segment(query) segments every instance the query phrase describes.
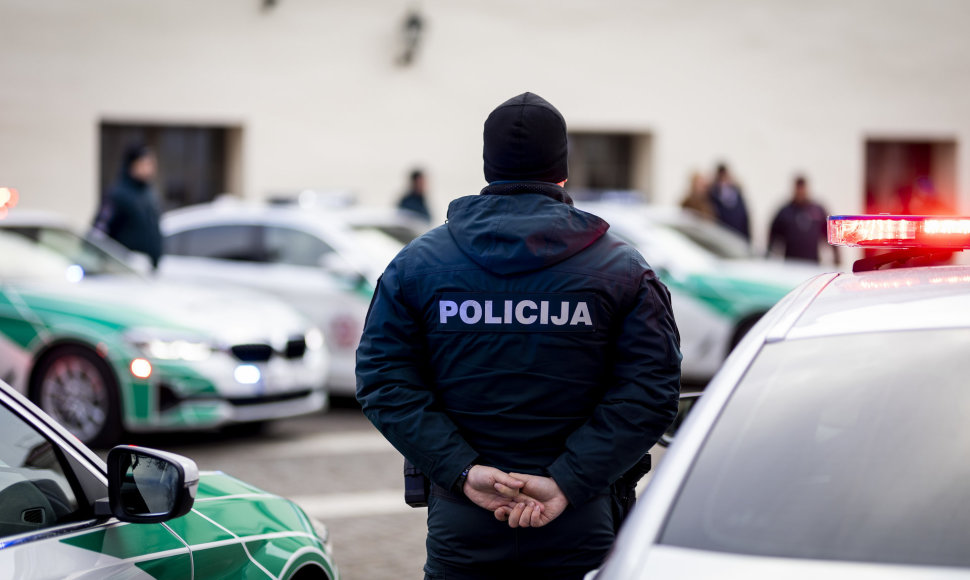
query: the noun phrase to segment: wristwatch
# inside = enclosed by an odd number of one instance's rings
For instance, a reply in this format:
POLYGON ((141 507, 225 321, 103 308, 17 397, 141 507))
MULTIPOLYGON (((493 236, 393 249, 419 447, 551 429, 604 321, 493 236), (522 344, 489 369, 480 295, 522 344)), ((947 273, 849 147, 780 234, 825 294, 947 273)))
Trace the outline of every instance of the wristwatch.
POLYGON ((475 464, 469 464, 462 472, 456 482, 456 490, 460 493, 464 494, 463 489, 469 473, 472 468, 475 464))

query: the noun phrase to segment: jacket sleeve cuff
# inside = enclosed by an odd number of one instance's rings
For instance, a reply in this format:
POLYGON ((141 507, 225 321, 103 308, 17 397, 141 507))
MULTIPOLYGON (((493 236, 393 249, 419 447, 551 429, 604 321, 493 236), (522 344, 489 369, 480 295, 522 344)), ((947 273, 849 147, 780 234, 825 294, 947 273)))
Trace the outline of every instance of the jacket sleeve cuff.
POLYGON ((582 485, 560 460, 550 466, 548 470, 549 474, 559 487, 568 500, 570 505, 579 506, 585 503, 595 496, 597 492, 591 492, 587 487, 582 485))
POLYGON ((469 465, 477 462, 479 457, 477 453, 472 449, 468 448, 451 456, 434 470, 441 476, 437 479, 436 483, 449 490, 454 490, 462 473, 469 465))

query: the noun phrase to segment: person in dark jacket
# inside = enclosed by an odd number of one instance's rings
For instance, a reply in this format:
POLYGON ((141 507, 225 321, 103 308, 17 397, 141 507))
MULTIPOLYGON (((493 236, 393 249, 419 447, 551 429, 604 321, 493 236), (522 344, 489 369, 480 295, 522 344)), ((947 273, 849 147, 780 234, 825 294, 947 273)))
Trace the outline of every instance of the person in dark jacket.
POLYGON ((542 97, 526 92, 507 101, 491 112, 484 125, 484 172, 489 185, 476 195, 458 198, 450 203, 447 222, 411 242, 389 263, 376 288, 357 353, 357 397, 366 416, 405 457, 430 478, 426 578, 579 578, 600 564, 616 537, 610 486, 638 464, 676 415, 680 380, 679 334, 672 314, 669 293, 638 251, 609 232, 609 225, 599 217, 576 209, 563 186, 567 178, 566 124, 559 112, 542 97))
POLYGON ((733 180, 725 164, 719 164, 716 169, 714 180, 708 190, 708 198, 714 210, 714 214, 718 222, 744 237, 750 243, 751 238, 748 212, 742 190, 733 180))
POLYGON ((407 191, 398 202, 399 209, 406 210, 414 213, 426 221, 431 222, 431 215, 427 206, 426 193, 426 178, 423 171, 419 169, 416 169, 411 172, 409 179, 409 186, 407 191))
POLYGON ((157 163, 153 151, 145 145, 136 144, 128 147, 124 151, 118 179, 105 195, 93 225, 96 232, 102 232, 131 250, 145 254, 150 258, 153 268, 157 268, 162 252, 162 238, 159 225, 159 212, 156 199, 151 187, 157 171, 157 163))
POLYGON ((780 208, 774 217, 770 226, 768 247, 769 255, 780 247, 786 260, 799 260, 820 263, 819 245, 825 245, 832 249, 833 264, 838 265, 839 259, 836 246, 827 244, 827 212, 823 206, 811 200, 806 178, 799 175, 794 179, 792 200, 780 208))

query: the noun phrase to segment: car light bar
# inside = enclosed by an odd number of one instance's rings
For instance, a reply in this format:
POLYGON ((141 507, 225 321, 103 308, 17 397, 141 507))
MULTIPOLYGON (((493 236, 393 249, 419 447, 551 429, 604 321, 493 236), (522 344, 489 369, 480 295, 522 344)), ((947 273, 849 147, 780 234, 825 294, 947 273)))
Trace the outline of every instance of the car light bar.
POLYGON ((0 187, 0 219, 3 219, 7 214, 10 209, 17 205, 19 198, 18 192, 15 188, 5 187, 0 187))
POLYGON ((837 246, 883 248, 970 249, 970 217, 910 216, 881 214, 877 215, 829 216, 828 221, 828 243, 837 246))

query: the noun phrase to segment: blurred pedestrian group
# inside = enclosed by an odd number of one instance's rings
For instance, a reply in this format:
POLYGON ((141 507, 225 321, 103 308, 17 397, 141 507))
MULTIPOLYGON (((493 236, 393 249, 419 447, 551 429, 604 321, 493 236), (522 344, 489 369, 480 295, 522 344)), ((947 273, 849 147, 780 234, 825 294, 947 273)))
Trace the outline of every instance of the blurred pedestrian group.
MULTIPOLYGON (((800 260, 820 263, 821 259, 819 247, 827 241, 827 212, 825 208, 811 199, 807 178, 799 174, 794 178, 791 196, 788 202, 778 209, 771 222, 768 239, 768 254, 781 254, 787 260, 800 260)), ((751 244, 751 233, 749 213, 742 188, 734 178, 725 163, 717 164, 713 177, 709 182, 701 172, 692 173, 681 205, 701 217, 718 223, 731 230, 751 244)), ((833 263, 838 264, 838 254, 833 246, 833 263)))

